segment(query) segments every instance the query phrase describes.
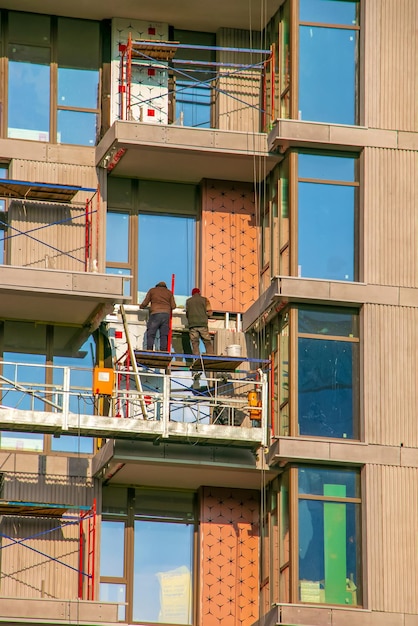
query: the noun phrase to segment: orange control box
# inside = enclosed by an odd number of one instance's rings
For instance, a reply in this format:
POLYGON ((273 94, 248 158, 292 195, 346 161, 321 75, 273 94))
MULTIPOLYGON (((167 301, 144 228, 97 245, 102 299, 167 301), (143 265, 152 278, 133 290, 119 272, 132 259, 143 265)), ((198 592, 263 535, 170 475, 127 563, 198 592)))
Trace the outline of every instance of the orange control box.
POLYGON ((93 393, 96 395, 112 395, 114 384, 114 373, 113 369, 96 367, 94 368, 93 383, 93 393))

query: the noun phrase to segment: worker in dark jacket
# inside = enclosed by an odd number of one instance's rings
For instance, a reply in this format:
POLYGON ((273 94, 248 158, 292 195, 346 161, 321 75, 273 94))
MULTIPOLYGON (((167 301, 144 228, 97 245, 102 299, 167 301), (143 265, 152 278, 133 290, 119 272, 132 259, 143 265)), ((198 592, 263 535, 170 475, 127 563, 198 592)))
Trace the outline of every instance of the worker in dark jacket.
POLYGON ((199 354, 199 343, 201 338, 205 346, 206 353, 210 355, 214 354, 211 337, 208 330, 208 319, 212 314, 212 310, 208 299, 202 296, 198 288, 192 289, 192 296, 186 302, 186 313, 189 329, 189 335, 192 348, 192 352, 195 356, 199 354))
POLYGON ((172 311, 176 306, 173 294, 167 287, 165 282, 161 281, 147 292, 146 296, 140 306, 141 309, 145 309, 150 304, 150 313, 147 328, 147 350, 153 350, 156 334, 159 329, 160 335, 160 350, 164 352, 168 351, 168 340, 170 315, 172 311))

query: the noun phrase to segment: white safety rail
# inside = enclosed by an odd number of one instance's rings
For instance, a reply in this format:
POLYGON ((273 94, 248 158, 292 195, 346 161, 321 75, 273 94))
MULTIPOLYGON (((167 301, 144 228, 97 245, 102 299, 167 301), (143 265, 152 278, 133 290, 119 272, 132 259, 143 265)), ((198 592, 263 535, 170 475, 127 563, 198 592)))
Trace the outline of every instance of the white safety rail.
POLYGON ((115 371, 115 387, 111 396, 100 396, 93 393, 93 369, 8 362, 3 362, 0 377, 0 429, 17 431, 72 434, 110 438, 188 438, 229 441, 251 446, 266 445, 268 434, 267 411, 267 375, 260 370, 256 372, 212 373, 194 372, 186 368, 170 371, 154 370, 135 372, 130 369, 115 371), (138 390, 137 375, 141 382, 138 390))

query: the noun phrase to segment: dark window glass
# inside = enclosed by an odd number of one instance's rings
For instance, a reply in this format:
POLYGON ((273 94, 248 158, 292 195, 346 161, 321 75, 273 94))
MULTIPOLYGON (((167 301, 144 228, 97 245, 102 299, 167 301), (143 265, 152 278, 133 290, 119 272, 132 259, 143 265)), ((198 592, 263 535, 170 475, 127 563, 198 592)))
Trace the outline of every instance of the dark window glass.
POLYGON ((10 11, 8 15, 8 21, 9 41, 15 43, 21 43, 46 46, 50 45, 50 17, 46 15, 40 15, 32 13, 16 12, 10 11))
POLYGON ((358 0, 300 0, 299 8, 301 21, 335 24, 354 25, 358 24, 358 0))
POLYGON ((344 438, 353 438, 357 436, 354 428, 355 422, 356 405, 354 400, 357 396, 358 373, 356 365, 358 361, 358 343, 305 338, 300 337, 298 341, 298 396, 299 430, 301 435, 344 438))
POLYGON ((299 494, 324 495, 326 490, 326 486, 330 484, 338 484, 340 488, 339 496, 354 498, 360 497, 360 476, 358 472, 351 470, 338 470, 326 468, 299 468, 298 473, 298 482, 299 494))
POLYGON ((353 125, 356 120, 356 73, 357 33, 349 29, 339 29, 310 26, 300 26, 299 36, 299 119, 353 125))
POLYGON ((358 314, 354 312, 352 313, 337 313, 333 311, 306 309, 299 309, 298 316, 298 329, 299 333, 323 335, 329 335, 345 337, 358 337, 358 314))

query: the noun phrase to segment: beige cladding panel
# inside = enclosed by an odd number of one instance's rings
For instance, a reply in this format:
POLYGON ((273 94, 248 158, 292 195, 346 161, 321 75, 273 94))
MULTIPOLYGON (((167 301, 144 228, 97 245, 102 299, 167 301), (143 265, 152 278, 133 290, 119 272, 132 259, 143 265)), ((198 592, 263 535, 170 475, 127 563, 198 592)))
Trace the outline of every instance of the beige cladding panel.
POLYGON ((366 468, 366 505, 365 518, 367 522, 366 534, 367 548, 367 581, 369 604, 368 608, 374 611, 397 612, 408 614, 418 614, 418 606, 418 468, 378 466, 371 465, 366 468))
MULTIPOLYGON (((234 67, 221 69, 218 79, 214 83, 217 89, 214 90, 215 108, 215 127, 224 130, 251 131, 259 132, 260 128, 260 109, 261 69, 248 67, 262 61, 263 57, 259 55, 253 55, 249 53, 220 50, 217 54, 217 61, 222 63, 241 64, 247 66, 241 69, 234 67)), ((260 48, 260 40, 259 33, 251 33, 245 30, 222 28, 217 32, 217 46, 233 48, 260 48)))
POLYGON ((382 285, 395 285, 405 287, 418 287, 418 228, 416 211, 418 204, 418 152, 409 151, 366 148, 364 156, 364 265, 364 282, 382 285))
POLYGON ((364 56, 365 60, 364 92, 365 106, 365 125, 372 128, 394 129, 417 132, 418 128, 418 108, 416 104, 418 89, 418 39, 416 35, 418 20, 418 3, 414 0, 367 0, 364 4, 364 21, 362 28, 365 44, 364 56))
POLYGON ((418 397, 417 375, 418 367, 418 308, 366 305, 363 309, 364 332, 363 337, 364 363, 363 367, 364 381, 364 413, 366 443, 399 446, 403 446, 407 448, 418 447, 418 421, 417 417, 418 397))
MULTIPOLYGON (((9 209, 9 223, 11 227, 8 243, 7 260, 8 264, 27 267, 34 267, 75 271, 84 271, 86 252, 86 222, 85 209, 87 200, 92 199, 90 210, 89 259, 98 258, 99 243, 98 238, 102 208, 99 204, 99 196, 93 192, 78 192, 71 204, 49 203, 11 202, 9 209), (29 235, 17 235, 20 231, 29 235)), ((98 188, 96 169, 93 167, 19 160, 15 158, 12 162, 10 177, 19 180, 78 186, 94 189, 98 188)))

